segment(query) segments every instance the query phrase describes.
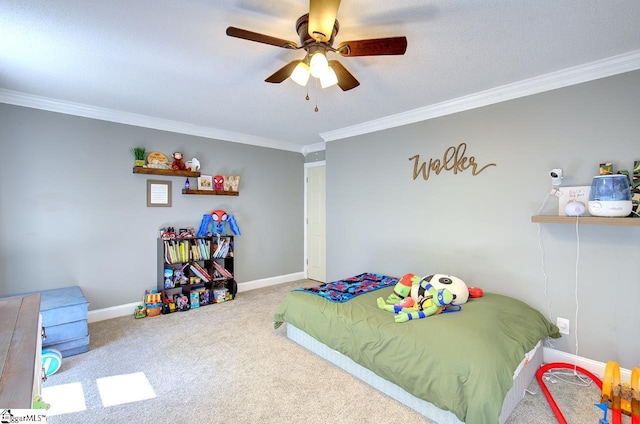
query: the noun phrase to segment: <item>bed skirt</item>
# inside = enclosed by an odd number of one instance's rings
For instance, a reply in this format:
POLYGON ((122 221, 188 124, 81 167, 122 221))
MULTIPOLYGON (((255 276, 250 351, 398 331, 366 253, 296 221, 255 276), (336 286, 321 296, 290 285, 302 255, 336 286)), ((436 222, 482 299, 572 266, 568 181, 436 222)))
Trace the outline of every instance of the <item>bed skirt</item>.
MULTIPOLYGON (((428 418, 440 424, 460 424, 461 422, 453 413, 439 408, 428 402, 409 393, 397 385, 382 378, 370 370, 356 363, 348 357, 330 348, 291 324, 287 322, 287 337, 298 344, 337 366, 378 390, 428 418)), ((507 392, 499 419, 499 424, 504 424, 509 416, 524 396, 526 390, 533 379, 537 370, 542 365, 543 353, 542 344, 540 341, 526 356, 514 374, 514 383, 511 389, 507 392)))

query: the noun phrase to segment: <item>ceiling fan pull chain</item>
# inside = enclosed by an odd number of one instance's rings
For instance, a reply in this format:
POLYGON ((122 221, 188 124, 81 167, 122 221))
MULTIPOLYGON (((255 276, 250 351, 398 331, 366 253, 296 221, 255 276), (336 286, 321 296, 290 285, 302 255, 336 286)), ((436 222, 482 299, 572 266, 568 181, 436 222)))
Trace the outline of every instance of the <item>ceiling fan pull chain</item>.
POLYGON ((316 79, 315 82, 316 87, 315 94, 315 106, 314 111, 317 112, 319 111, 317 104, 318 96, 318 91, 319 93, 318 86, 318 79, 316 79))

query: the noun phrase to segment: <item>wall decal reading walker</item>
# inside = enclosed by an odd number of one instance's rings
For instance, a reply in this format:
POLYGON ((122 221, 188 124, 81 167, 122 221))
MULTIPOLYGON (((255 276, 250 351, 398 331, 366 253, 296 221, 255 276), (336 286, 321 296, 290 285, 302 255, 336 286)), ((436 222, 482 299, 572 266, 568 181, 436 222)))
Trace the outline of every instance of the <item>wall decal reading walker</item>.
POLYGON ((462 172, 470 168, 473 176, 477 175, 483 171, 488 167, 493 166, 498 166, 494 163, 490 163, 478 169, 478 165, 474 156, 466 157, 466 152, 467 144, 463 142, 456 146, 452 146, 446 149, 441 160, 430 158, 428 165, 425 161, 420 164, 420 155, 418 154, 408 159, 414 161, 413 174, 413 180, 417 179, 420 174, 424 180, 428 180, 432 171, 437 175, 443 171, 451 171, 455 174, 462 172))

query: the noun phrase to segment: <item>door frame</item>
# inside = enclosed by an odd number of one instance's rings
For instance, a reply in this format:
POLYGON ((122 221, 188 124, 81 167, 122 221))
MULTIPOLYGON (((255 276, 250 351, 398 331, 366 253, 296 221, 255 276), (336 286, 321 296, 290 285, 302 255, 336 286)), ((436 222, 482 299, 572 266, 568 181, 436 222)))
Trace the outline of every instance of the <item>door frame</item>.
MULTIPOLYGON (((308 168, 324 166, 326 171, 326 160, 322 160, 320 161, 304 163, 304 200, 303 198, 304 206, 303 204, 304 211, 303 215, 304 234, 304 238, 303 242, 304 246, 303 267, 304 271, 304 278, 308 278, 308 270, 307 257, 308 253, 307 249, 308 235, 308 213, 307 209, 308 195, 307 188, 308 168)), ((325 226, 325 242, 326 240, 326 224, 325 226)), ((325 183, 325 193, 326 191, 326 181, 325 183)), ((325 258, 325 265, 326 263, 326 256, 325 258)))

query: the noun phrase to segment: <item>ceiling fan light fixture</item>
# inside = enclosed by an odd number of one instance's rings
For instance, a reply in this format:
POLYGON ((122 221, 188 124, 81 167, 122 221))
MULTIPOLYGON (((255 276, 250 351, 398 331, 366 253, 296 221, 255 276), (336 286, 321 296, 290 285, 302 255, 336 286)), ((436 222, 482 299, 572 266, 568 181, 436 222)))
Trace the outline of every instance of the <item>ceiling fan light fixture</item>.
POLYGON ((325 72, 321 75, 320 80, 321 86, 323 89, 329 87, 330 87, 338 83, 337 75, 336 74, 334 70, 329 66, 328 66, 325 72))
POLYGON ((311 56, 310 63, 310 74, 316 78, 319 78, 327 72, 328 66, 328 62, 324 52, 318 51, 311 56))
POLYGON ((309 79, 311 73, 310 68, 304 61, 300 61, 297 65, 292 72, 290 77, 293 81, 302 86, 306 86, 309 79))

